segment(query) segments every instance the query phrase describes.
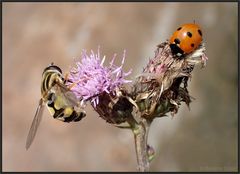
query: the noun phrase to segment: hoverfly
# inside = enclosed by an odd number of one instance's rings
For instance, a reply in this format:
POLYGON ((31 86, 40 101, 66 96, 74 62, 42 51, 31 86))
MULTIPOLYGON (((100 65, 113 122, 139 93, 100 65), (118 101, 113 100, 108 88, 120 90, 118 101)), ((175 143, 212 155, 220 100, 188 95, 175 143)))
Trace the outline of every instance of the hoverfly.
POLYGON ((52 63, 44 69, 42 76, 41 89, 41 97, 33 120, 27 137, 26 144, 26 149, 28 149, 32 143, 36 134, 38 128, 42 117, 43 111, 44 102, 45 103, 50 113, 54 118, 64 122, 76 122, 81 120, 86 114, 80 102, 72 91, 65 85, 68 79, 63 77, 61 69, 57 66, 52 63))

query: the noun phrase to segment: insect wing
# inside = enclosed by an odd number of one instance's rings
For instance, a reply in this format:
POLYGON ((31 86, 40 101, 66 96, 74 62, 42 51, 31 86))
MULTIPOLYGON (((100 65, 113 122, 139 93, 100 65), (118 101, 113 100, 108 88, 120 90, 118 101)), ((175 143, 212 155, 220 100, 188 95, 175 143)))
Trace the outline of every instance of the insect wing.
POLYGON ((71 106, 77 106, 78 104, 78 100, 75 94, 70 90, 63 84, 59 83, 57 83, 56 87, 56 91, 55 91, 57 96, 60 96, 65 99, 66 105, 71 106))
POLYGON ((38 128, 42 118, 44 105, 43 106, 43 101, 44 100, 40 99, 39 104, 38 106, 33 120, 28 134, 26 142, 26 147, 27 151, 28 149, 31 145, 34 139, 38 128))
POLYGON ((67 101, 70 105, 74 106, 78 105, 78 101, 76 96, 75 95, 72 91, 68 91, 64 93, 63 94, 67 100, 67 101))

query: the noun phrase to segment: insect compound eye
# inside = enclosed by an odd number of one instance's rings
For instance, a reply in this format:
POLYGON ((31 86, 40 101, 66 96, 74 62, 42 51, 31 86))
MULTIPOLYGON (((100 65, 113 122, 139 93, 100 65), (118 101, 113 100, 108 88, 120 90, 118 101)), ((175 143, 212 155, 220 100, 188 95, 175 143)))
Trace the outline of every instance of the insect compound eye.
POLYGON ((57 66, 56 65, 52 65, 51 67, 50 65, 51 69, 54 69, 58 71, 62 74, 62 70, 57 66))
POLYGON ((187 32, 188 37, 192 38, 190 37, 192 37, 192 33, 191 32, 187 32))
POLYGON ((51 66, 46 67, 43 72, 43 73, 49 70, 55 70, 61 73, 62 75, 62 71, 58 66, 54 65, 49 65, 51 66))

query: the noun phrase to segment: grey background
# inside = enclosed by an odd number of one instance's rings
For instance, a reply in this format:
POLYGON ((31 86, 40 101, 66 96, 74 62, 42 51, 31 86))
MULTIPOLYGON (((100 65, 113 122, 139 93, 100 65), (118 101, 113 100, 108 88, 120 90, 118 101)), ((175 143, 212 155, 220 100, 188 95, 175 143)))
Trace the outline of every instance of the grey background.
POLYGON ((149 57, 153 57, 156 45, 168 39, 179 25, 195 21, 201 26, 209 60, 205 69, 195 68, 189 87, 190 94, 197 99, 191 105, 190 112, 184 103, 175 117, 167 117, 155 120, 150 130, 149 143, 156 149, 156 156, 151 165, 151 171, 237 171, 237 165, 237 61, 237 3, 3 3, 3 118, 3 171, 136 171, 136 160, 132 132, 113 127, 100 118, 91 107, 87 107, 87 117, 78 123, 67 124, 53 119, 46 109, 35 140, 29 150, 25 150, 26 137, 40 97, 40 91, 41 75, 44 68, 53 61, 66 72, 73 63, 73 58, 79 58, 82 49, 96 50, 100 44, 102 54, 107 56, 107 63, 115 52, 119 55, 116 63, 120 64, 123 50, 127 49, 127 56, 124 70, 134 69, 130 79, 134 78, 140 72, 147 62, 149 57))

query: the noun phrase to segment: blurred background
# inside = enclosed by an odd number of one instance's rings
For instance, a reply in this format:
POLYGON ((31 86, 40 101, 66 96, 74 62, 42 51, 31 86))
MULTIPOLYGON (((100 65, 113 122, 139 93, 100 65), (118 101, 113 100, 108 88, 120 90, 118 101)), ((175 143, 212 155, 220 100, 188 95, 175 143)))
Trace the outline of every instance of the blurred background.
POLYGON ((25 142, 40 96, 41 75, 44 68, 52 62, 61 67, 64 72, 68 71, 74 60, 80 57, 82 49, 97 51, 98 44, 101 46, 101 54, 107 57, 106 64, 116 52, 117 56, 116 64, 120 64, 122 58, 123 50, 128 50, 124 70, 134 69, 129 79, 134 79, 146 64, 149 58, 154 56, 156 45, 166 40, 182 23, 191 23, 195 20, 202 28, 204 41, 206 45, 208 60, 206 68, 195 67, 193 77, 189 84, 189 93, 197 99, 192 102, 190 112, 184 103, 175 117, 168 117, 157 119, 153 122, 149 136, 149 144, 156 149, 156 156, 151 165, 151 171, 237 171, 237 150, 238 120, 237 114, 238 106, 237 91, 238 85, 237 62, 238 41, 237 14, 237 3, 181 3, 3 3, 2 7, 3 21, 3 113, 3 137, 2 161, 3 171, 136 171, 137 164, 136 160, 133 137, 130 131, 116 128, 106 123, 88 106, 86 110, 88 114, 81 122, 67 124, 53 119, 46 109, 35 139, 30 149, 26 151, 25 142))

